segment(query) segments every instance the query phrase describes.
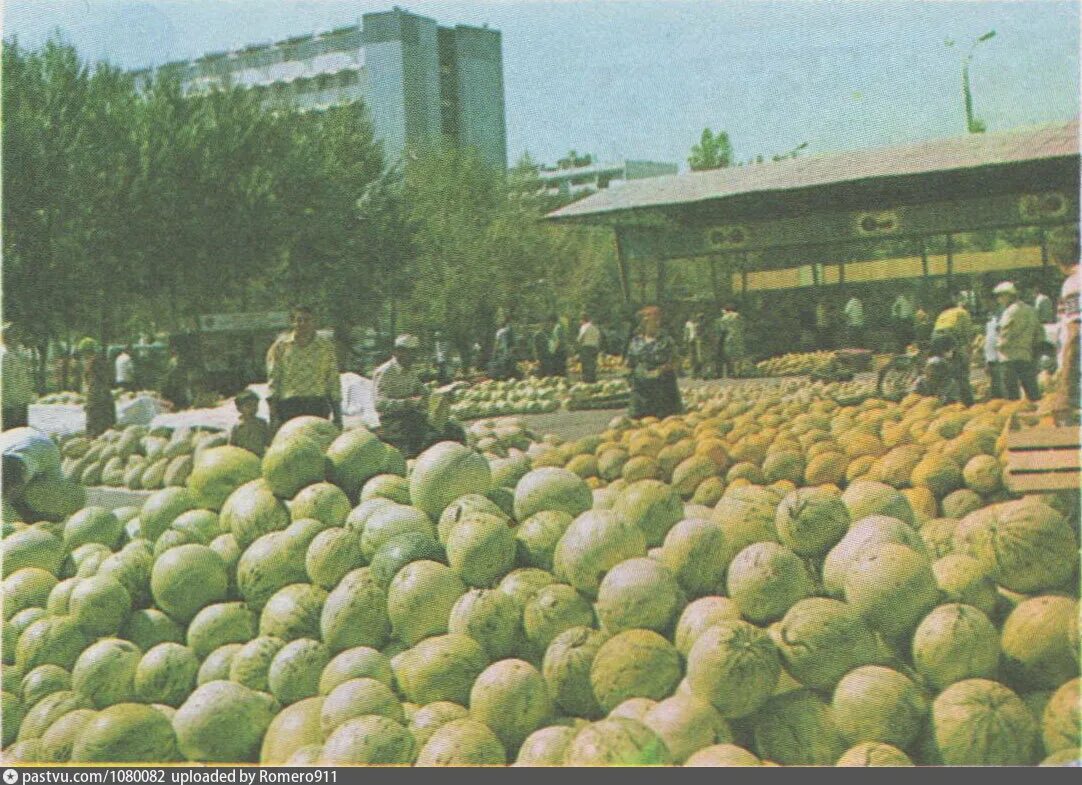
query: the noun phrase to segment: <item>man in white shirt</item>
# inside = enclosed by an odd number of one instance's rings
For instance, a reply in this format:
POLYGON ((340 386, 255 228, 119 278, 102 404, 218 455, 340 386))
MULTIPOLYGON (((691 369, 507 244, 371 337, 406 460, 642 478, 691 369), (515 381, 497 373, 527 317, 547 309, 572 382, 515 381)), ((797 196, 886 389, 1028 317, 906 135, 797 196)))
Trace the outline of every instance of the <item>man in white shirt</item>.
POLYGON ((442 386, 450 383, 450 349, 448 343, 443 337, 441 331, 436 331, 434 335, 434 358, 437 374, 437 383, 442 386))
POLYGON ((395 342, 392 357, 373 372, 373 390, 375 409, 379 416, 383 440, 392 444, 408 456, 416 455, 421 449, 426 430, 428 393, 413 368, 413 362, 420 342, 414 335, 399 335, 395 342))
POLYGON ((863 302, 854 294, 849 299, 844 307, 843 314, 846 326, 847 342, 850 348, 862 348, 865 318, 863 302))
POLYGON ((133 350, 130 345, 122 349, 115 359, 115 380, 116 386, 129 391, 134 391, 135 387, 135 382, 134 363, 132 358, 133 350))
POLYGON ((700 378, 703 364, 704 315, 700 313, 689 318, 684 327, 684 337, 687 353, 691 367, 692 378, 700 378))
POLYGON ((577 338, 580 362, 582 367, 582 380, 586 383, 593 383, 597 381, 597 362, 601 346, 601 332, 592 322, 589 315, 584 312, 581 316, 581 323, 577 338))
POLYGON ((1002 378, 1002 369, 1000 365, 997 344, 999 320, 1001 310, 997 304, 993 302, 988 308, 988 319, 986 323, 984 350, 985 364, 989 382, 989 391, 988 398, 993 399, 1001 399, 1005 397, 1002 378))
POLYGON ((912 303, 904 293, 899 293, 891 307, 892 330, 902 352, 906 346, 913 338, 914 318, 914 308, 912 303))

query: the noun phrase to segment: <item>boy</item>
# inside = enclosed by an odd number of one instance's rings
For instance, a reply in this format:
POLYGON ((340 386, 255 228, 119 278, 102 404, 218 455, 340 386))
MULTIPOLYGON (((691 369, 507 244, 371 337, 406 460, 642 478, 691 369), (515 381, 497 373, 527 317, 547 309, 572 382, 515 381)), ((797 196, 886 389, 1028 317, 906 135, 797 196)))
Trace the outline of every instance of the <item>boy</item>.
POLYGON ((231 430, 229 444, 249 450, 258 456, 262 457, 270 440, 270 431, 269 424, 257 415, 259 400, 258 396, 252 390, 244 390, 235 397, 234 403, 240 415, 240 420, 231 430))

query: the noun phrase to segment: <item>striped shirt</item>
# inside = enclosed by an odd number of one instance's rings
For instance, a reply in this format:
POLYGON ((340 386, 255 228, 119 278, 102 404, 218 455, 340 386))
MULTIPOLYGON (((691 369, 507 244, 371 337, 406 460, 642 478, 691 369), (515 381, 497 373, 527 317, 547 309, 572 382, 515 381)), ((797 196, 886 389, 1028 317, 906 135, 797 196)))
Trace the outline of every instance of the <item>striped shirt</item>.
POLYGON ((341 388, 335 347, 330 339, 317 335, 303 348, 296 343, 293 334, 289 333, 280 337, 268 350, 266 361, 270 396, 279 400, 295 398, 313 398, 326 397, 332 400, 341 400, 341 388))

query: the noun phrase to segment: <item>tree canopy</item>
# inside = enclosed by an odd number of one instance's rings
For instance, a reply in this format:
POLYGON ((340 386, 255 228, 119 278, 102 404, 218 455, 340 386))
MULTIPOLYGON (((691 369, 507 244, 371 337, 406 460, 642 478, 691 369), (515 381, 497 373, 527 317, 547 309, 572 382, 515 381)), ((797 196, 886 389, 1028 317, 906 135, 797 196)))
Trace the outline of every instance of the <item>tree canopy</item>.
POLYGON ((688 159, 689 168, 693 171, 700 171, 723 168, 733 165, 733 151, 728 134, 724 131, 720 131, 715 134, 710 128, 704 128, 699 142, 692 147, 688 159))
POLYGON ((137 89, 130 75, 107 64, 87 65, 71 46, 55 38, 36 51, 6 40, 3 50, 3 286, 5 318, 17 323, 36 346, 88 335, 113 343, 146 332, 176 332, 191 328, 202 313, 279 309, 298 301, 313 303, 321 320, 345 339, 354 326, 443 330, 462 348, 490 339, 499 307, 526 321, 549 310, 577 310, 612 272, 612 245, 587 230, 551 226, 538 221, 553 204, 502 171, 488 167, 473 153, 437 144, 400 165, 387 166, 363 103, 304 113, 267 103, 259 94, 238 88, 186 95, 176 79, 161 75, 137 89))

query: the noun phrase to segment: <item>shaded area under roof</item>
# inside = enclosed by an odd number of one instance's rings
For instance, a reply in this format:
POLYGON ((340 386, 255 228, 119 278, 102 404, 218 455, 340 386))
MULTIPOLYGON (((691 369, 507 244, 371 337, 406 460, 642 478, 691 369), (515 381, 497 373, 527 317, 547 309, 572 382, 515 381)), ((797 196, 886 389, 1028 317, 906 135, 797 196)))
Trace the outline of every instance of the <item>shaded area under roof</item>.
POLYGON ((554 220, 576 220, 603 224, 615 222, 619 213, 642 209, 672 207, 722 200, 743 195, 790 191, 864 181, 983 168, 1060 158, 1079 157, 1079 123, 1077 118, 1068 122, 1003 132, 967 135, 918 143, 838 154, 659 177, 629 182, 616 189, 604 190, 552 212, 546 218, 554 220))

